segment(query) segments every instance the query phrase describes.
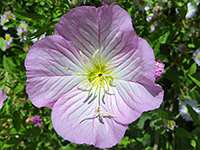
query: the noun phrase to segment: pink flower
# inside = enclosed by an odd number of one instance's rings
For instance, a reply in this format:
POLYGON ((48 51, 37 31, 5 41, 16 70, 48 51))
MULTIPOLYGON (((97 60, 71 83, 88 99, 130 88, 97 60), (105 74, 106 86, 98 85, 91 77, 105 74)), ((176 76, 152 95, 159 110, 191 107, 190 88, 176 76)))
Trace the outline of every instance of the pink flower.
POLYGON ((155 76, 156 80, 157 79, 160 77, 161 77, 161 76, 164 72, 164 68, 165 64, 158 60, 155 62, 156 69, 155 76))
POLYGON ((53 126, 57 133, 65 139, 75 143, 84 144, 82 143, 91 144, 100 148, 108 148, 120 142, 129 124, 136 120, 144 112, 158 108, 162 102, 163 98, 163 91, 161 86, 155 83, 155 60, 153 51, 147 42, 143 39, 137 36, 132 26, 132 22, 131 18, 126 11, 117 5, 111 5, 98 8, 87 6, 77 7, 61 17, 60 21, 55 26, 55 35, 50 36, 34 43, 27 55, 25 62, 27 77, 27 83, 26 90, 32 103, 38 107, 48 107, 52 109, 52 120, 53 126))
POLYGON ((39 115, 34 115, 36 116, 31 117, 30 120, 39 127, 41 127, 41 122, 43 121, 40 117, 39 115))
POLYGON ((110 5, 112 3, 116 2, 118 0, 101 0, 102 5, 110 5))
POLYGON ((6 92, 5 94, 1 89, 0 87, 0 110, 3 106, 3 103, 7 98, 6 92))

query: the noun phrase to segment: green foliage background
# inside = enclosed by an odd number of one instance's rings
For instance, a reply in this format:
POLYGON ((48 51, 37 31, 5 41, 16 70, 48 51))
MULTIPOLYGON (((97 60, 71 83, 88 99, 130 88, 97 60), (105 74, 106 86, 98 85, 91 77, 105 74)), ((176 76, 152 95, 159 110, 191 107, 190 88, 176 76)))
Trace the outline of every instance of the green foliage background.
MULTIPOLYGON (((154 32, 150 33, 151 24, 146 21, 146 17, 152 12, 153 7, 160 3, 155 0, 145 0, 152 4, 150 11, 139 11, 131 0, 122 0, 115 3, 121 6, 129 13, 132 18, 134 28, 139 36, 147 40, 154 50, 156 59, 165 63, 165 73, 157 81, 163 88, 165 92, 163 103, 160 108, 153 111, 143 113, 142 116, 130 125, 122 141, 112 148, 114 150, 129 149, 140 150, 150 150, 154 149, 165 150, 196 150, 200 149, 200 117, 192 108, 188 106, 188 110, 194 121, 188 122, 182 119, 179 113, 179 106, 178 97, 184 101, 189 98, 196 100, 200 105, 200 68, 196 64, 192 58, 193 52, 200 47, 200 40, 199 36, 200 28, 200 12, 197 11, 196 16, 191 19, 187 20, 185 16, 187 12, 187 6, 188 0, 171 0, 172 7, 167 9, 163 9, 162 14, 156 19, 160 25, 154 32), (174 120, 177 126, 172 130, 168 129, 166 125, 167 120, 174 120), (179 44, 186 44, 186 49, 178 50, 179 44), (191 28, 195 28, 195 32, 190 37, 191 28), (179 14, 176 13, 176 8, 179 12, 179 14)), ((0 111, 0 149, 13 149, 39 150, 43 149, 54 150, 73 150, 77 149, 86 150, 98 149, 92 146, 84 145, 79 145, 63 140, 54 130, 51 121, 51 110, 48 108, 36 108, 29 100, 25 90, 26 82, 26 77, 24 63, 28 50, 33 43, 31 41, 32 37, 37 37, 46 32, 46 36, 54 34, 55 23, 57 23, 62 15, 68 12, 73 8, 82 5, 101 7, 101 0, 91 0, 84 3, 80 2, 75 5, 71 5, 71 1, 67 0, 0 0, 0 14, 7 10, 11 10, 15 15, 17 19, 8 22, 5 26, 10 28, 6 31, 0 28, 0 49, 3 49, 3 42, 5 33, 10 33, 14 40, 10 48, 5 51, 0 51, 0 87, 8 94, 8 99, 4 102, 4 106, 0 111), (28 38, 25 43, 20 42, 16 32, 16 28, 20 23, 20 21, 26 21, 28 24, 28 38), (27 124, 26 121, 30 116, 39 115, 43 120, 41 128, 32 123, 27 124)), ((198 11, 200 9, 193 0, 191 1, 198 11)))

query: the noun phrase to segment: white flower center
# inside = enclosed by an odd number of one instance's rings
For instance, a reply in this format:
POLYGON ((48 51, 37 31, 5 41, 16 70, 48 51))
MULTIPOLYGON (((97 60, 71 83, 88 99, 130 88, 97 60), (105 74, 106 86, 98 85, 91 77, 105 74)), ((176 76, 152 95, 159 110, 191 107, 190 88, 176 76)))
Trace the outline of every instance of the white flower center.
MULTIPOLYGON (((104 117, 106 116, 117 117, 107 112, 103 113, 101 111, 100 105, 101 103, 106 104, 105 100, 105 94, 112 95, 111 88, 113 88, 115 86, 111 83, 113 83, 114 77, 111 76, 111 72, 113 71, 113 68, 110 68, 110 65, 102 63, 104 62, 100 60, 102 59, 101 58, 97 58, 97 53, 98 55, 99 50, 96 50, 91 58, 86 62, 85 58, 82 52, 80 51, 84 64, 84 68, 86 69, 86 73, 74 73, 71 75, 75 75, 86 76, 86 79, 80 83, 78 84, 77 88, 82 91, 84 92, 88 92, 88 96, 84 101, 84 103, 88 103, 89 104, 95 100, 99 101, 98 102, 98 106, 97 106, 95 114, 93 116, 95 115, 95 117, 91 118, 87 118, 81 119, 80 123, 81 123, 86 120, 91 119, 98 118, 100 122, 104 124, 104 117)), ((100 53, 98 56, 100 57, 100 53)))

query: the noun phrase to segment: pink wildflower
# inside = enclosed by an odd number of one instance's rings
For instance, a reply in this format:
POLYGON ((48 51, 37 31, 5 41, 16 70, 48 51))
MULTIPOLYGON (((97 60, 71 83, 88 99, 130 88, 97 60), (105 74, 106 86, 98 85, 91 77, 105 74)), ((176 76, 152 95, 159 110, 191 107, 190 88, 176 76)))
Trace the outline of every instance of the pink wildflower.
POLYGON ((155 60, 153 51, 147 42, 143 39, 137 36, 133 28, 131 18, 127 12, 118 5, 111 5, 98 8, 87 6, 77 7, 61 17, 60 21, 55 26, 55 35, 50 36, 34 43, 27 55, 25 62, 27 78, 27 83, 26 90, 32 103, 38 107, 48 107, 52 109, 52 120, 53 126, 57 133, 65 139, 75 143, 84 144, 82 143, 91 144, 100 148, 109 148, 121 141, 129 124, 136 120, 144 112, 158 108, 162 102, 163 98, 163 91, 161 86, 155 83, 155 60))
POLYGON ((155 62, 156 69, 155 73, 155 77, 157 80, 160 76, 161 78, 161 76, 164 72, 164 68, 165 64, 158 60, 155 62))
POLYGON ((3 103, 7 98, 6 92, 5 94, 1 89, 0 87, 0 110, 3 106, 3 103))
POLYGON ((117 1, 118 0, 103 0, 101 1, 102 5, 109 5, 117 1))
POLYGON ((34 115, 36 116, 31 117, 30 120, 39 127, 41 127, 41 122, 43 121, 40 117, 39 115, 34 115))

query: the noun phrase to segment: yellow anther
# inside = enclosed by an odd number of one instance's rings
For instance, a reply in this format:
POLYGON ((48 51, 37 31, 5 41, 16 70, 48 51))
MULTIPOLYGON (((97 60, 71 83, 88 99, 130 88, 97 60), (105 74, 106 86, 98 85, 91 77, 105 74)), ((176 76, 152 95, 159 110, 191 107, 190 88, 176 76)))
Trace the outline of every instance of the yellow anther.
POLYGON ((96 114, 100 112, 100 108, 99 105, 96 111, 96 114))
POLYGON ((23 25, 19 26, 23 29, 25 29, 25 26, 23 25))
POLYGON ((5 18, 3 21, 3 24, 7 23, 6 22, 5 18))
POLYGON ((200 55, 199 53, 198 58, 200 61, 200 55))
POLYGON ((168 124, 171 128, 174 124, 172 120, 168 120, 168 124))
POLYGON ((6 35, 5 39, 8 41, 10 40, 10 35, 6 35))
POLYGON ((73 4, 74 2, 75 4, 79 1, 77 0, 73 0, 73 4))
POLYGON ((65 67, 66 70, 68 70, 68 67, 65 67))
POLYGON ((12 15, 10 14, 7 15, 8 19, 12 19, 12 15))
POLYGON ((40 36, 35 38, 37 39, 38 40, 42 37, 40 36))
POLYGON ((104 113, 109 116, 112 115, 108 112, 104 113))
POLYGON ((22 37, 24 37, 24 33, 22 31, 20 35, 22 37))

